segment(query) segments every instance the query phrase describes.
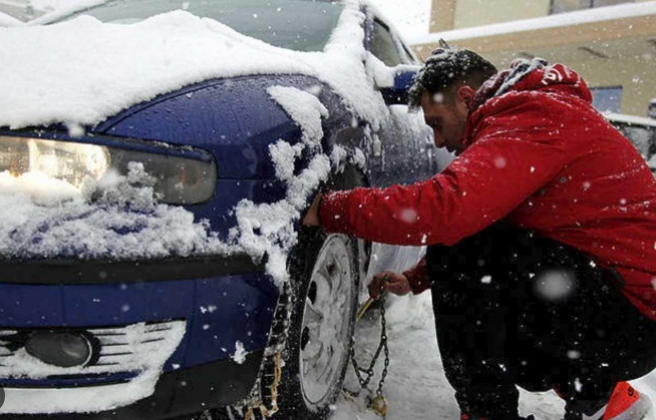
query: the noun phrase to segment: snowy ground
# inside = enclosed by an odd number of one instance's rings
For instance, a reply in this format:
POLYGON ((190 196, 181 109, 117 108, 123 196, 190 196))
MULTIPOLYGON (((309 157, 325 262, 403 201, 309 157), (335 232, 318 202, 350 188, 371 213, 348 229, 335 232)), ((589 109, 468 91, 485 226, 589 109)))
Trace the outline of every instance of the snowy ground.
MULTIPOLYGON (((390 367, 384 390, 388 405, 388 413, 387 420, 425 419, 446 420, 459 418, 459 411, 453 396, 453 392, 444 375, 438 351, 434 328, 430 293, 417 296, 398 298, 387 311, 390 355, 390 367)), ((562 418, 565 404, 552 392, 537 394, 522 392, 520 399, 520 415, 536 414, 537 420, 558 420, 562 418)), ((368 360, 378 344, 380 331, 380 322, 377 317, 368 314, 360 322, 357 329, 357 348, 358 360, 368 360)), ((333 420, 381 420, 375 414, 367 410, 362 401, 356 403, 348 401, 341 397, 337 404, 333 420)), ((656 401, 656 371, 646 377, 634 382, 635 386, 656 401)), ((357 380, 350 367, 347 382, 348 389, 356 389, 357 380)), ((652 411, 644 420, 656 420, 656 417, 652 411)))

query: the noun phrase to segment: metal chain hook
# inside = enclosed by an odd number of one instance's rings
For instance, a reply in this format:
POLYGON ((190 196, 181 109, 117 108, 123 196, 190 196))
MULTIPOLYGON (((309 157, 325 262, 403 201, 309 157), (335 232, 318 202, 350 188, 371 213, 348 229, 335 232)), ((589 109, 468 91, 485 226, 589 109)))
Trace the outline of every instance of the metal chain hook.
MULTIPOLYGON (((379 296, 380 301, 381 323, 381 332, 380 341, 376 351, 369 364, 368 368, 364 369, 360 367, 356 360, 355 353, 355 337, 351 335, 350 359, 360 386, 359 390, 354 392, 346 389, 344 390, 353 397, 358 397, 364 388, 369 390, 368 386, 375 373, 374 368, 382 351, 385 356, 383 370, 375 393, 375 397, 371 399, 370 408, 383 418, 386 416, 387 406, 382 393, 382 389, 388 372, 389 364, 389 353, 386 330, 384 287, 388 277, 384 274, 379 296), (363 378, 363 373, 367 376, 363 378)), ((358 316, 358 320, 374 299, 370 299, 363 307, 358 316)))

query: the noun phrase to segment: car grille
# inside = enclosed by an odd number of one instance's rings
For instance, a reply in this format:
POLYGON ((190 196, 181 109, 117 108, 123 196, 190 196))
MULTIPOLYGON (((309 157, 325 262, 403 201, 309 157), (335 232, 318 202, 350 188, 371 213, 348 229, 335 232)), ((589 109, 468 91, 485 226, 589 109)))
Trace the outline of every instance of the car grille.
POLYGON ((184 335, 186 327, 186 321, 171 321, 158 323, 141 323, 122 327, 77 329, 93 336, 97 344, 94 356, 87 365, 67 368, 49 365, 28 354, 22 346, 17 346, 12 338, 26 333, 26 330, 0 330, 0 378, 23 378, 36 379, 56 377, 74 377, 123 373, 141 373, 154 370, 159 371, 178 346, 184 335))

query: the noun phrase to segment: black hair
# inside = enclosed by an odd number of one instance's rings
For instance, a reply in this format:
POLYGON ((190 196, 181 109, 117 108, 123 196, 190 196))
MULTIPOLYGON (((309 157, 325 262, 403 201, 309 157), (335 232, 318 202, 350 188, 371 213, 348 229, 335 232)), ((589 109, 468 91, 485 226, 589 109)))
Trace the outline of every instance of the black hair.
POLYGON ((409 105, 411 109, 417 109, 420 105, 421 97, 426 90, 432 95, 445 92, 450 87, 463 82, 475 89, 479 88, 485 81, 497 73, 496 67, 490 62, 478 54, 470 50, 450 47, 444 40, 440 40, 440 48, 434 49, 418 73, 409 92, 409 105))

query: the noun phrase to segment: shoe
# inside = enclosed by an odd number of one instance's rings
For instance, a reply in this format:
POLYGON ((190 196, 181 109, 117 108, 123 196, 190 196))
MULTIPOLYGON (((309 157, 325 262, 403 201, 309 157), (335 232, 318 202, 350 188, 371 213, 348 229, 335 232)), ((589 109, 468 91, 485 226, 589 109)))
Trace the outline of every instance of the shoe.
MULTIPOLYGON (((651 399, 646 395, 639 392, 626 382, 619 382, 616 385, 607 403, 599 408, 590 410, 586 415, 586 410, 581 410, 580 414, 568 413, 565 419, 588 420, 642 420, 652 407, 651 399)), ((598 407, 603 403, 600 403, 596 405, 598 407)))
POLYGON ((626 382, 619 382, 616 386, 606 406, 602 407, 603 417, 598 417, 602 420, 642 420, 645 416, 652 406, 652 402, 648 396, 639 392, 626 382))

